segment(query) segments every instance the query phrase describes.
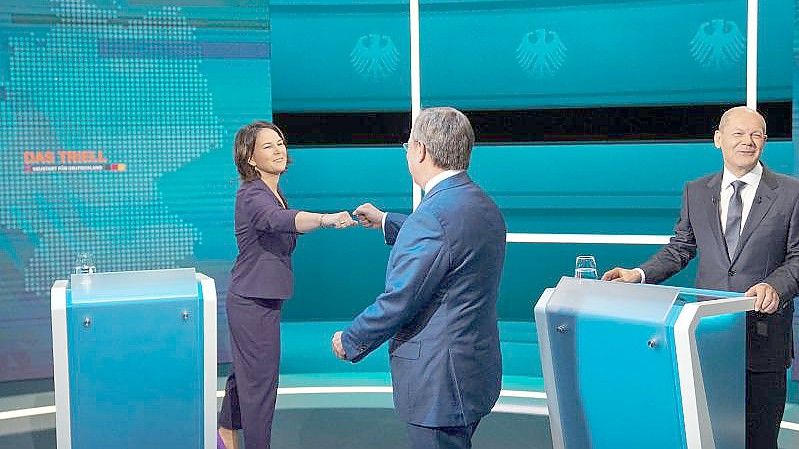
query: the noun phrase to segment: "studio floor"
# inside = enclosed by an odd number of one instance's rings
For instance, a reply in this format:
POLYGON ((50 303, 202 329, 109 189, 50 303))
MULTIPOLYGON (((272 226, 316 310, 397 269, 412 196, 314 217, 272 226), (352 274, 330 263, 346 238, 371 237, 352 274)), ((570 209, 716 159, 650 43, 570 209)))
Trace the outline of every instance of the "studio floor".
MULTIPOLYGON (((384 373, 362 373, 355 376, 323 374, 289 375, 282 377, 274 426, 273 447, 280 449, 321 449, 346 447, 350 449, 403 449, 408 447, 403 424, 393 412, 389 377, 384 373)), ((475 449, 551 449, 552 445, 543 387, 541 380, 508 376, 504 381, 502 395, 494 411, 481 422, 473 441, 475 449)), ((48 380, 0 383, 0 449, 56 449, 52 381, 48 380)), ((799 406, 789 404, 780 438, 780 449, 795 449, 799 447, 799 420, 799 406)), ((221 403, 225 378, 221 375, 218 380, 218 403, 221 403)))

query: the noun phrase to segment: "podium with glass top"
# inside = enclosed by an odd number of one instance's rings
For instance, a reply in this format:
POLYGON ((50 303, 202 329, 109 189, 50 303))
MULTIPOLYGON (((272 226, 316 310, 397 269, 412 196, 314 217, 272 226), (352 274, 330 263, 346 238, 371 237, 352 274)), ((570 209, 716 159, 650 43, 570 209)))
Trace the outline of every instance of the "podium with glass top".
POLYGON ((51 298, 56 414, 56 436, 58 449, 130 448, 216 448, 216 376, 217 372, 216 293, 213 279, 189 269, 79 274, 71 275, 70 280, 57 280, 52 287, 51 298))
POLYGON ((535 307, 535 313, 554 449, 614 449, 628 447, 706 449, 745 449, 745 355, 746 349, 745 312, 753 308, 754 300, 734 293, 652 285, 630 284, 563 277, 555 288, 546 289, 535 307))

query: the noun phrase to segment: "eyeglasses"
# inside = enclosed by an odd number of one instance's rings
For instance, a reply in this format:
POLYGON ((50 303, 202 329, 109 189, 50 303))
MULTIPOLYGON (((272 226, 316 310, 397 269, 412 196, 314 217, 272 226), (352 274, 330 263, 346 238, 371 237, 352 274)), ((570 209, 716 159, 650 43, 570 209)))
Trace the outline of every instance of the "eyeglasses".
POLYGON ((409 150, 410 146, 412 141, 414 141, 418 143, 424 143, 422 142, 417 140, 409 140, 408 142, 402 143, 402 146, 406 152, 409 150))

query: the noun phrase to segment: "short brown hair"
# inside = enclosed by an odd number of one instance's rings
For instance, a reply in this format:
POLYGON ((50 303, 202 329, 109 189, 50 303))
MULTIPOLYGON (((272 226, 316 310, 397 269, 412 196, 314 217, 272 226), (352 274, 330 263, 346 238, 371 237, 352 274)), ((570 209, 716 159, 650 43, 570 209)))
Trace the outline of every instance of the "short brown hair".
MULTIPOLYGON (((276 132, 284 142, 285 145, 286 140, 282 131, 274 124, 267 121, 258 120, 240 128, 237 132, 234 140, 233 155, 234 162, 240 177, 244 181, 249 181, 260 178, 257 171, 249 162, 252 157, 255 150, 255 144, 258 132, 263 129, 270 129, 276 132)), ((287 166, 292 160, 287 156, 287 166)))

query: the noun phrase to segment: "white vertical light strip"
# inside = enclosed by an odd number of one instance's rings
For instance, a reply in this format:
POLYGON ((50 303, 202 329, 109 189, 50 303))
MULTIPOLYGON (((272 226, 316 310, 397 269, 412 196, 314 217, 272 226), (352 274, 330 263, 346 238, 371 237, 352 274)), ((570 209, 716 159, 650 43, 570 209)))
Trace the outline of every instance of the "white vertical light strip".
POLYGON ((204 413, 203 420, 203 437, 205 449, 216 449, 217 411, 216 391, 217 383, 217 301, 215 283, 213 279, 198 272, 195 277, 200 284, 202 293, 203 331, 203 406, 204 413))
POLYGON ((746 104, 749 109, 757 110, 757 67, 758 45, 758 0, 748 0, 747 17, 747 56, 746 71, 747 75, 746 86, 746 104))
MULTIPOLYGON (((410 24, 410 67, 411 89, 411 128, 421 110, 420 85, 420 29, 419 0, 410 0, 410 16, 409 20, 410 24)), ((421 201, 421 188, 412 182, 412 204, 414 211, 421 201)))
POLYGON ((71 423, 70 392, 68 352, 66 300, 66 294, 68 282, 64 280, 56 280, 51 289, 51 310, 53 349, 55 405, 56 413, 56 441, 58 449, 71 449, 71 423))

